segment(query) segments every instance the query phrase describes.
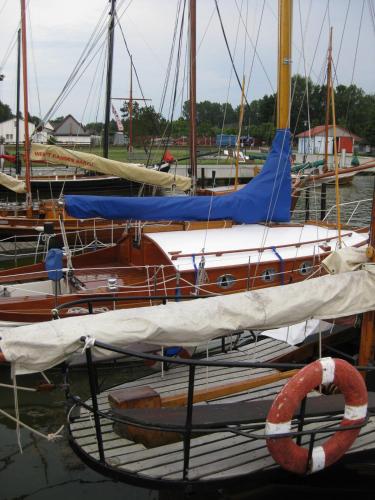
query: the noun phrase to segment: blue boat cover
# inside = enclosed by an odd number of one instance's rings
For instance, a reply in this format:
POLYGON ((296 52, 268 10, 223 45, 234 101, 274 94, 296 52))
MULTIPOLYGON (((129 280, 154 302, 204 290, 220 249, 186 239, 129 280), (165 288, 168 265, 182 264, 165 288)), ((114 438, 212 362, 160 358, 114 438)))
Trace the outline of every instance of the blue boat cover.
POLYGON ((95 217, 99 217, 110 220, 150 220, 198 221, 207 220, 230 219, 238 223, 252 223, 273 221, 278 222, 286 222, 290 220, 291 193, 291 142, 289 129, 279 129, 276 133, 272 146, 266 161, 260 173, 243 188, 231 194, 220 196, 204 196, 122 197, 65 195, 65 206, 69 215, 81 219, 95 217))
POLYGON ((62 272, 63 264, 63 251, 57 248, 53 248, 48 251, 45 261, 45 267, 48 272, 48 279, 55 281, 59 281, 63 276, 63 270, 62 272))

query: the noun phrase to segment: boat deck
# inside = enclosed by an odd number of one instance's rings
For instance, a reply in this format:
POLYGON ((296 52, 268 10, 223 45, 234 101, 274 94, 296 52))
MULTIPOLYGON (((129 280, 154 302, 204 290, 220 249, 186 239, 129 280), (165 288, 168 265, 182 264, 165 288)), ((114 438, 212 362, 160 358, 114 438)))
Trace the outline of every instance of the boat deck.
MULTIPOLYGON (((226 480, 279 468, 270 455, 264 439, 257 439, 227 432, 219 432, 212 434, 194 436, 191 442, 188 481, 197 484, 222 482, 226 480)), ((159 485, 166 482, 171 485, 182 482, 184 457, 182 441, 166 445, 148 449, 143 445, 118 436, 113 430, 113 422, 102 417, 101 428, 104 442, 105 466, 102 471, 113 474, 125 481, 151 485, 159 485)), ((207 367, 198 366, 196 370, 195 381, 195 390, 214 387, 221 384, 254 378, 276 372, 270 369, 207 367)), ((85 409, 81 409, 80 417, 72 422, 69 427, 72 445, 79 453, 101 470, 94 421, 85 409)), ((272 339, 264 339, 225 354, 220 354, 210 359, 230 361, 269 361, 296 348, 272 339)), ((158 391, 161 397, 180 393, 187 388, 188 366, 179 366, 164 373, 163 378, 159 372, 135 381, 129 382, 112 389, 133 388, 146 385, 158 391)), ((250 401, 262 399, 273 399, 287 380, 280 380, 279 382, 266 385, 245 392, 202 404, 206 405, 250 401)), ((371 419, 365 428, 361 428, 361 435, 354 444, 349 453, 375 448, 375 419, 371 419)), ((109 411, 108 390, 98 395, 98 404, 101 411, 109 411)), ((323 435, 316 437, 316 443, 327 438, 323 435)), ((263 436, 263 427, 256 432, 263 436)), ((311 396, 326 397, 315 393, 311 396)), ((304 430, 308 429, 310 425, 305 425, 304 430)), ((314 424, 320 428, 323 424, 314 424)), ((86 404, 92 404, 90 399, 86 404)))

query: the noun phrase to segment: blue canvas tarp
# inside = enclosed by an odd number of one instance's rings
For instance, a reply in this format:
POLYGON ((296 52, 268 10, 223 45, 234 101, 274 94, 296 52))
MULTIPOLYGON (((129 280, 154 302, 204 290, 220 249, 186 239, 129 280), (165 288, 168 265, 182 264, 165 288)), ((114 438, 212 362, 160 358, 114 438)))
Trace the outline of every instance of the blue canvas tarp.
POLYGON ((276 133, 270 152, 261 172, 243 188, 233 193, 217 197, 211 196, 196 196, 146 197, 141 198, 68 195, 65 196, 65 206, 69 215, 80 219, 98 217, 110 220, 145 220, 154 221, 159 220, 192 221, 231 219, 238 223, 253 223, 265 221, 285 222, 290 220, 291 190, 291 166, 290 162, 291 150, 290 130, 279 129, 276 133))

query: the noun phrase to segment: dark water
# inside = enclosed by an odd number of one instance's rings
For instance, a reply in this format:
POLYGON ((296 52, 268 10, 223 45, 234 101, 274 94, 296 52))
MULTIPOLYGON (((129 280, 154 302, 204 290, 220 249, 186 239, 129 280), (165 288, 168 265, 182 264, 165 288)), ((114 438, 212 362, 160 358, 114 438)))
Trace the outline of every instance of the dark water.
MULTIPOLYGON (((271 498, 286 499, 309 498, 352 498, 357 493, 361 500, 375 498, 375 467, 359 477, 344 477, 332 479, 317 479, 310 482, 296 479, 289 480, 282 484, 265 484, 239 483, 230 489, 225 489, 208 493, 185 494, 170 490, 159 492, 128 485, 114 481, 95 472, 85 465, 71 450, 66 436, 55 442, 50 442, 25 430, 21 430, 23 453, 19 451, 14 424, 6 418, 0 415, 0 500, 68 500, 110 500, 125 499, 129 500, 191 498, 199 500, 222 499, 262 499, 271 498)), ((65 396, 63 390, 58 389, 49 393, 39 393, 19 392, 20 412, 21 420, 44 434, 53 433, 65 422, 65 396)), ((372 197, 374 176, 356 176, 352 186, 341 188, 342 202, 372 197)), ((13 391, 0 387, 0 408, 14 415, 13 391)), ((101 372, 101 379, 108 386, 124 381, 125 369, 101 372)), ((88 394, 84 371, 73 374, 73 388, 83 397, 88 394)), ((359 225, 369 223, 370 202, 359 208, 353 222, 359 225)), ((39 376, 17 377, 18 385, 33 386, 41 380, 39 376)), ((139 367, 127 372, 127 377, 135 377, 146 374, 145 368, 139 367)), ((0 382, 10 383, 9 373, 6 368, 0 368, 0 382)), ((56 383, 61 383, 61 374, 56 370, 48 375, 56 383)), ((334 198, 334 188, 328 188, 328 201, 334 198)), ((302 197, 297 208, 304 207, 304 201, 302 197)), ((347 217, 351 209, 344 212, 347 217)))

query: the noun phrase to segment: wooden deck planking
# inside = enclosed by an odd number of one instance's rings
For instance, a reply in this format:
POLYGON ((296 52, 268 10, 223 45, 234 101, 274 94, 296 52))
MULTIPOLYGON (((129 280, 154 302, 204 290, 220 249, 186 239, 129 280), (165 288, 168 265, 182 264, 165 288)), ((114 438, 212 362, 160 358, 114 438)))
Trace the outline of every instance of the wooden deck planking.
MULTIPOLYGON (((251 439, 228 432, 221 432, 192 438, 189 479, 200 481, 233 477, 237 475, 254 472, 276 466, 269 454, 264 440, 251 439)), ((112 431, 112 426, 107 419, 101 419, 104 432, 104 449, 107 462, 118 469, 154 479, 178 480, 182 478, 183 460, 183 441, 159 447, 148 449, 141 445, 119 437, 112 431)), ((296 348, 272 339, 263 339, 254 344, 250 344, 227 353, 222 353, 210 358, 215 360, 248 361, 265 361, 296 348)), ((157 390, 161 395, 166 394, 170 395, 187 389, 188 366, 179 366, 164 373, 163 379, 159 372, 134 381, 122 384, 110 390, 147 385, 157 390)), ((220 385, 223 381, 230 382, 258 377, 262 374, 275 372, 270 369, 232 368, 216 367, 196 367, 196 389, 220 385)), ((82 410, 80 419, 71 425, 73 436, 79 446, 95 459, 99 458, 93 421, 88 418, 86 410, 82 410)), ((281 381, 250 390, 240 394, 219 398, 215 403, 224 403, 246 401, 262 398, 274 398, 286 381, 281 381)), ((350 452, 373 448, 375 444, 375 421, 371 420, 355 443, 350 452)), ((97 396, 101 411, 109 410, 108 390, 97 396)), ((323 441, 328 437, 324 434, 316 439, 316 444, 323 441)), ((321 426, 321 423, 312 423, 308 427, 321 426)))
MULTIPOLYGON (((165 371, 163 378, 160 371, 154 374, 126 383, 116 386, 113 390, 125 387, 137 387, 142 385, 146 385, 158 390, 161 395, 167 394, 172 395, 187 390, 187 381, 188 367, 184 366, 179 366, 171 370, 165 371)), ((211 367, 208 369, 205 367, 197 367, 195 378, 195 388, 197 389, 219 385, 221 381, 232 382, 239 381, 245 378, 254 378, 268 373, 272 373, 272 369, 233 368, 211 367)), ((261 357, 256 358, 257 361, 263 361, 277 354, 278 355, 284 352, 289 352, 295 348, 278 341, 274 344, 271 339, 266 339, 258 342, 258 345, 263 344, 261 357), (283 347, 281 351, 279 344, 283 347)), ((225 353, 215 356, 215 360, 250 361, 249 359, 244 360, 243 351, 233 351, 230 353, 225 353)), ((108 390, 98 395, 98 402, 100 410, 104 411, 109 408, 108 401, 108 390)), ((85 409, 81 409, 81 417, 88 413, 85 409)))

